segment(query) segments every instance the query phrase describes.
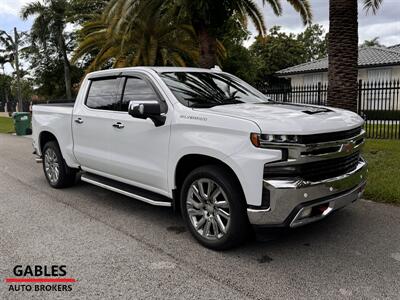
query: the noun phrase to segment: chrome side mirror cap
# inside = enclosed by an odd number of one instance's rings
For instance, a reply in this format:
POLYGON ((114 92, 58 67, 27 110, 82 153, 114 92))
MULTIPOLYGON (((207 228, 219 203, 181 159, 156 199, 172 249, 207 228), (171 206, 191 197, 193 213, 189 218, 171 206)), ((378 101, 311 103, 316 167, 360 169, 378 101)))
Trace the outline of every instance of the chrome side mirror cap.
POLYGON ((158 101, 154 100, 150 100, 152 101, 131 101, 129 102, 128 111, 129 115, 130 115, 135 118, 144 119, 150 118, 154 123, 157 127, 163 125, 165 122, 166 117, 161 113, 161 105, 158 101))

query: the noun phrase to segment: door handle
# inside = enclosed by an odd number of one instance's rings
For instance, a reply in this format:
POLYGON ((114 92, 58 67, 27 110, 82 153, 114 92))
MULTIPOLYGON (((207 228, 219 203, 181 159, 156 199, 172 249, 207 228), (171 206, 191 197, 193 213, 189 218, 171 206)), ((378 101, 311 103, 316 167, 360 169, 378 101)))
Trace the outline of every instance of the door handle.
POLYGON ((121 129, 125 127, 121 122, 118 122, 112 125, 115 129, 116 128, 121 129))
POLYGON ((81 124, 85 121, 82 120, 82 118, 78 118, 74 120, 76 123, 81 124))

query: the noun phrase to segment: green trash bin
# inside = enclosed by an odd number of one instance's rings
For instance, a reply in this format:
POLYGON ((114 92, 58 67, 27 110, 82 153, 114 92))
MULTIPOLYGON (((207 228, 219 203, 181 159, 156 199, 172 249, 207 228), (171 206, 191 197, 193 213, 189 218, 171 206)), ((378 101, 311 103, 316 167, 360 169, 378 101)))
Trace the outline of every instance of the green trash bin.
POLYGON ((12 116, 13 120, 16 134, 19 136, 26 135, 31 133, 31 118, 30 113, 24 112, 16 112, 12 114, 12 116))

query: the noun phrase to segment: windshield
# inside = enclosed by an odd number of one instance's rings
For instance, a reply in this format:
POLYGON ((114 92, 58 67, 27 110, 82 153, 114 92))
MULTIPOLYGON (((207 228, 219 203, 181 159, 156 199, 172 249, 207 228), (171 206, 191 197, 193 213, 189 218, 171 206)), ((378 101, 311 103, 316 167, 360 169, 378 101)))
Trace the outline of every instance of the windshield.
POLYGON ((210 107, 218 105, 234 104, 239 103, 254 103, 267 102, 268 98, 250 86, 229 75, 225 74, 206 72, 163 72, 160 76, 176 97, 183 105, 190 107, 210 107))

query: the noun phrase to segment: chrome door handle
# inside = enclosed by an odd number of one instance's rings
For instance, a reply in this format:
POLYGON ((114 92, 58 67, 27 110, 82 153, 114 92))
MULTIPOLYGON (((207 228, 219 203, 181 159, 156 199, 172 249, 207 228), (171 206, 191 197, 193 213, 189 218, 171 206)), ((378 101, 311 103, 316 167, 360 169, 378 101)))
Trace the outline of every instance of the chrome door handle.
POLYGON ((74 120, 76 123, 81 124, 85 121, 82 120, 82 118, 78 118, 74 120))
POLYGON ((116 128, 121 129, 125 127, 121 122, 118 122, 112 125, 115 129, 116 128))

